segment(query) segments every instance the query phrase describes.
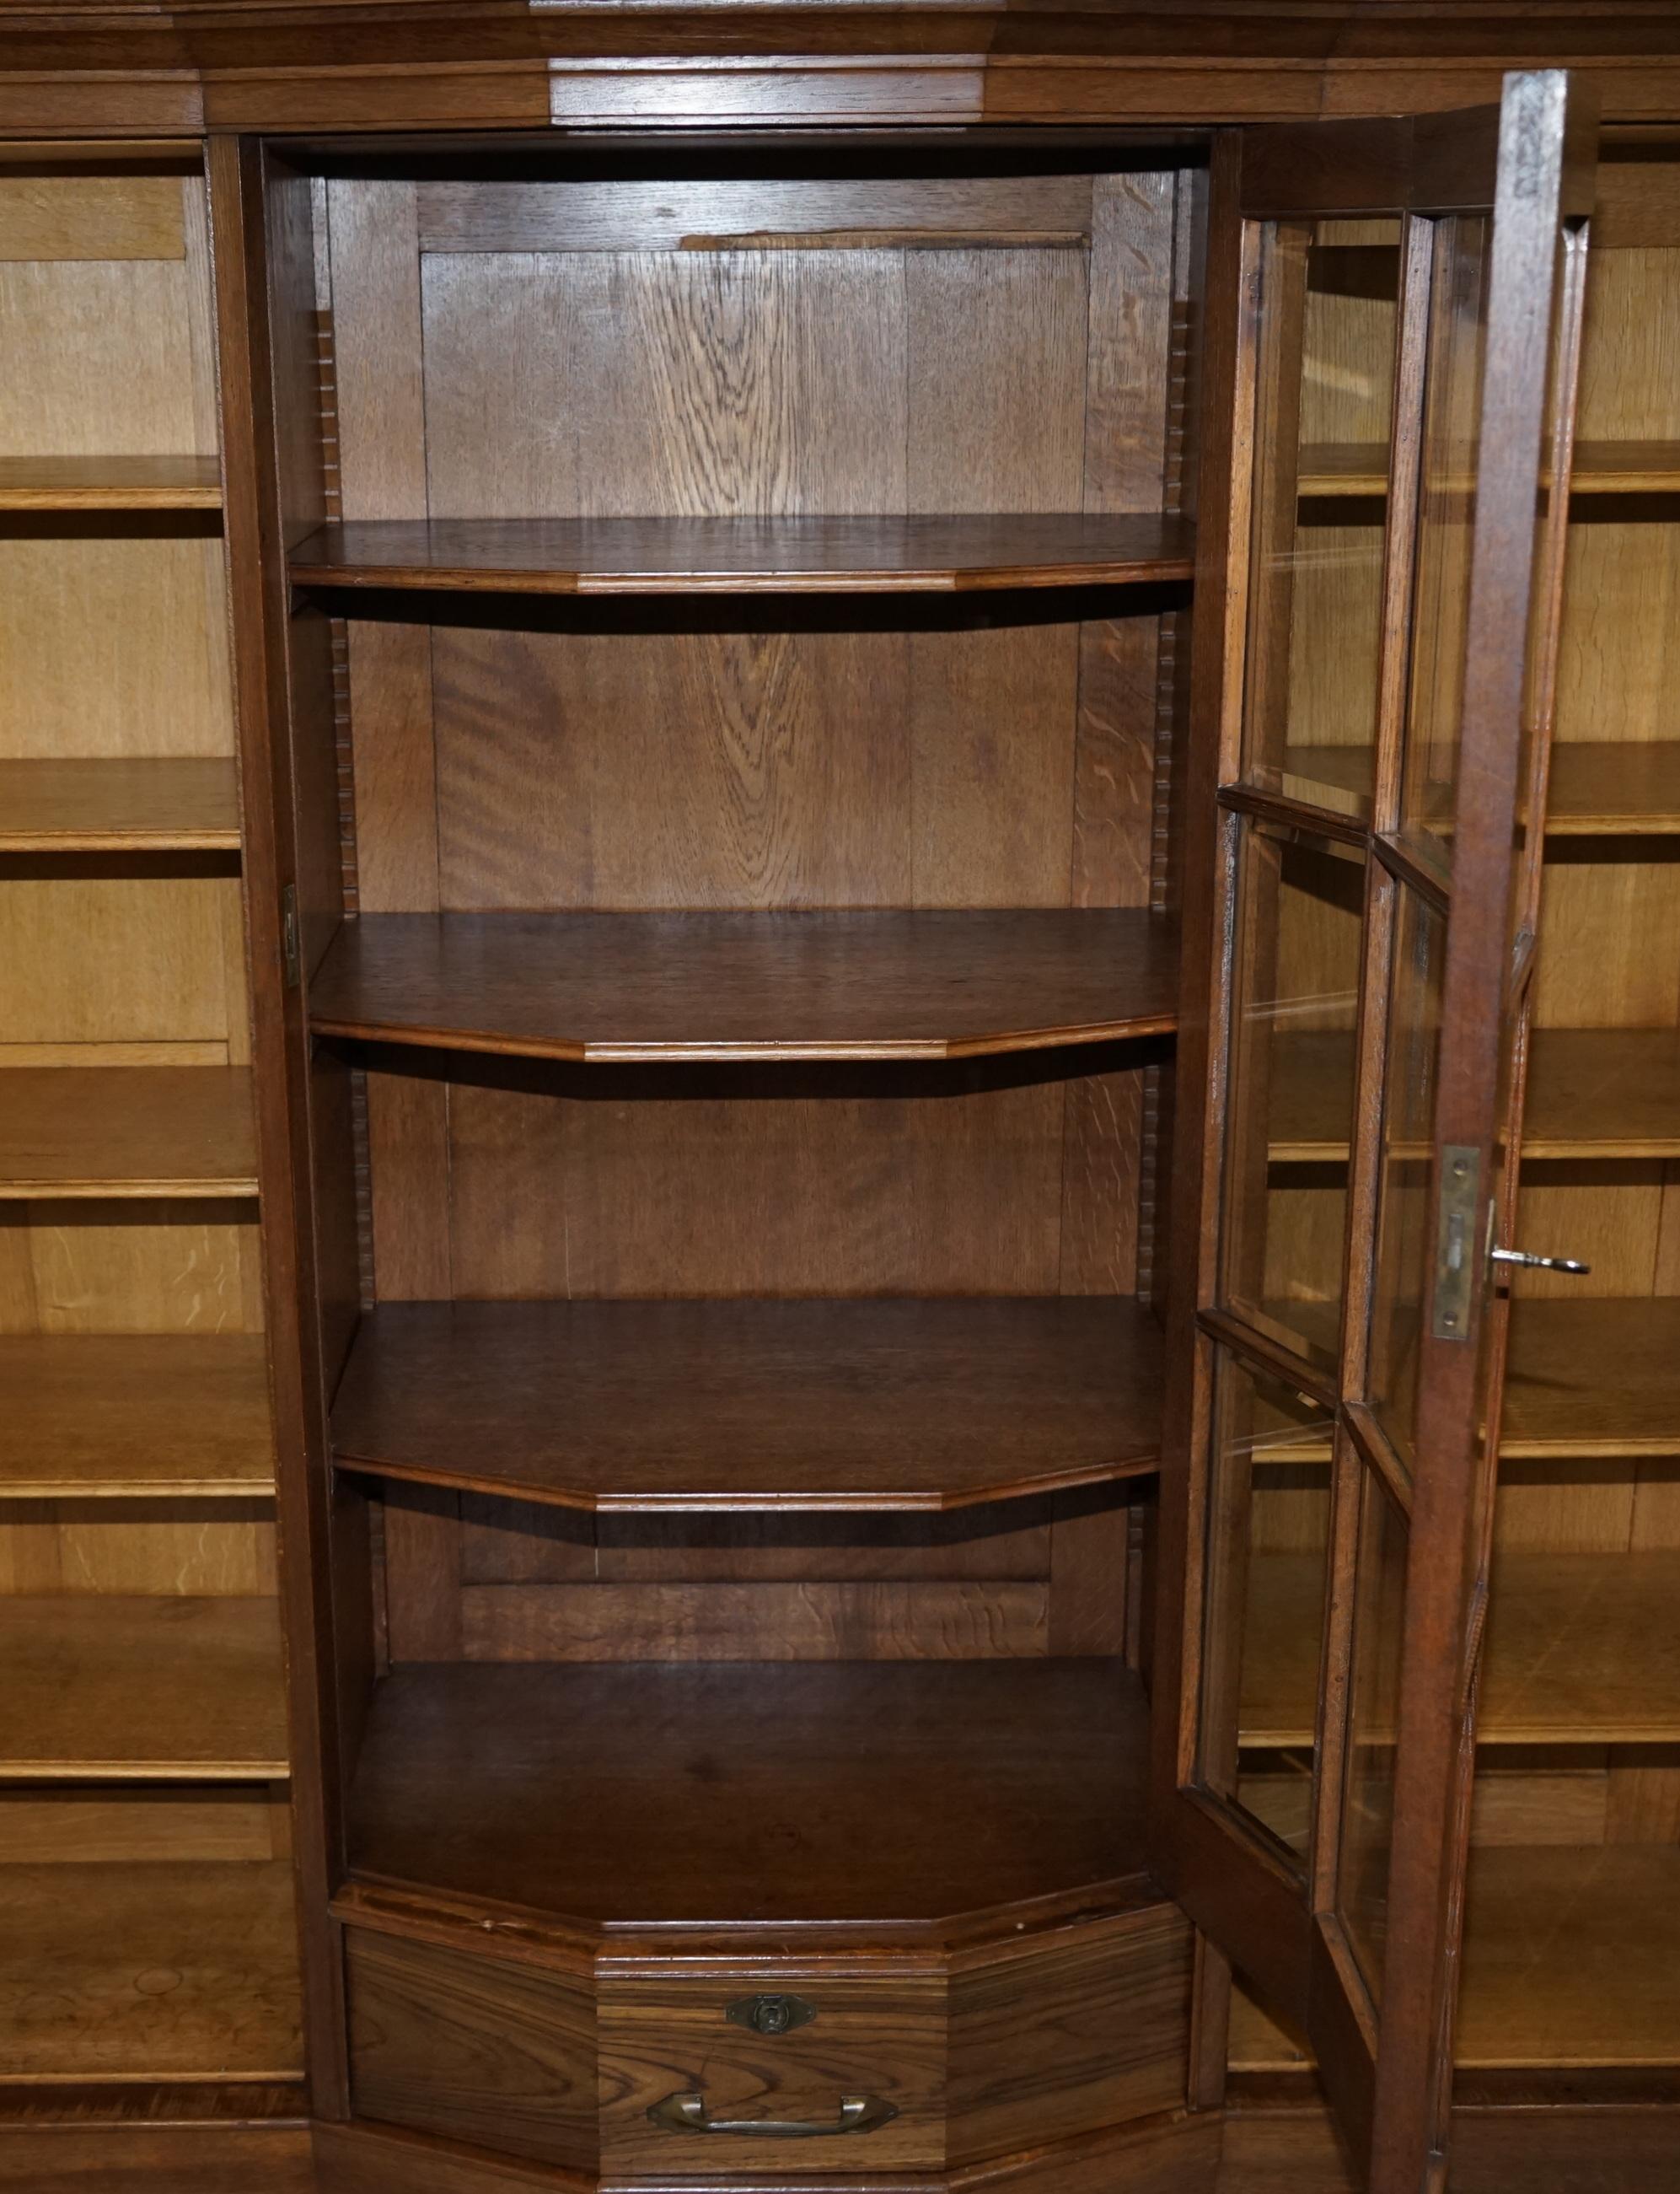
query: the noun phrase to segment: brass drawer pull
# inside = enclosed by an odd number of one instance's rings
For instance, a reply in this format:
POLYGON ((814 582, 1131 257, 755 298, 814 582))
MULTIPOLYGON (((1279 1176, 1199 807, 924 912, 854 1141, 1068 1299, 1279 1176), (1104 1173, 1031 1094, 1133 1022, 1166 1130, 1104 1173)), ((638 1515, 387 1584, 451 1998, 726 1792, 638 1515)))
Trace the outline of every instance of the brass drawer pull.
POLYGON ((703 2093, 693 2091, 674 2093, 648 2109, 646 2116, 655 2124, 671 2131, 761 2138, 798 2139, 873 2132, 897 2116, 897 2107, 880 2099, 866 2095, 842 2097, 838 2116, 831 2120, 731 2119, 708 2116, 703 2093))

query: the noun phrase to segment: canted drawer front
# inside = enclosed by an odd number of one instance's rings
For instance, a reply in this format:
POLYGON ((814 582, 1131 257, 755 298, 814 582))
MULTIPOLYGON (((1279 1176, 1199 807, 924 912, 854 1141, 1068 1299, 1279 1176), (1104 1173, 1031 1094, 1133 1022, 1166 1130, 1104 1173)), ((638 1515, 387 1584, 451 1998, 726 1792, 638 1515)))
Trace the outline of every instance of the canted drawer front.
POLYGON ((593 1990, 589 1977, 540 1970, 475 1953, 465 1954, 381 1933, 352 1928, 346 1935, 353 2106, 355 2115, 586 2171, 595 2164, 595 2046, 593 1990))
POLYGON ((942 2165, 944 2159, 945 1990, 942 1976, 857 1979, 756 1974, 742 1979, 603 1979, 599 1987, 601 2159, 604 2171, 861 2171, 942 2165))

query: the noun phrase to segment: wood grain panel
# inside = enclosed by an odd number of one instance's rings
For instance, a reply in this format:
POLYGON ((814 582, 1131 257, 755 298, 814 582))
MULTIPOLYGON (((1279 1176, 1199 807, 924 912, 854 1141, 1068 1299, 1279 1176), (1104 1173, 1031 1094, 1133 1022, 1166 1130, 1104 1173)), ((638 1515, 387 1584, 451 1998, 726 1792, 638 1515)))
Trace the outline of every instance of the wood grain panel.
POLYGON ((364 1930, 350 1929, 345 1937, 353 2108, 361 2115, 495 2150, 588 2169, 597 2153, 595 2005, 590 1981, 548 1970, 540 1973, 477 1954, 469 1956, 364 1930))
POLYGON ((455 1290, 464 1298, 776 1295, 1049 1294, 1058 1289, 1063 1102, 1056 1083, 1002 1074, 980 1060, 938 1071, 873 1067, 868 1085, 803 1079, 791 1068, 749 1074, 691 1069, 680 1093, 666 1080, 603 1069, 546 1070, 528 1089, 455 1085, 450 1104, 455 1290))
POLYGON ((301 2070, 298 1988, 290 1864, 86 1863, 73 1869, 11 1864, 0 1868, 0 2026, 7 2075, 13 2079, 126 2079, 288 2077, 301 2070), (40 1986, 43 1972, 54 1977, 49 1991, 40 1986))
POLYGON ((0 523, 0 752, 9 757, 229 755, 232 748, 221 540, 192 530, 198 520, 103 520, 100 532, 69 518, 50 520, 9 520, 0 523))
POLYGON ((737 1921, 782 1928, 798 1922, 928 1919, 1134 1877, 1143 1871, 1144 1702, 1134 1677, 1108 1661, 1008 1660, 788 1666, 441 1667, 395 1672, 376 1693, 352 1809, 352 1872, 552 1912, 618 1921, 737 1921), (671 1833, 671 1792, 681 1792, 682 1835, 671 1833))
MULTIPOLYGON (((274 1588, 274 1522, 269 1503, 258 1500, 204 1502, 186 1497, 85 1501, 66 1496, 37 1502, 13 1501, 0 1509, 0 1591, 31 1594, 245 1596, 272 1594, 274 1588)), ((162 1623, 186 1619, 159 1613, 162 1623)))
POLYGON ((131 1598, 81 1594, 54 1600, 0 1598, 0 1649, 9 1673, 0 1713, 0 1778, 33 1781, 119 1779, 130 1777, 248 1780, 286 1773, 287 1749, 278 1617, 274 1601, 255 1599, 131 1598))
POLYGON ((0 426, 0 457, 189 455, 198 451, 186 294, 187 270, 184 257, 174 260, 86 261, 0 260, 0 369, 9 398, 0 426))
POLYGON ((777 1508, 948 1508, 1042 1486, 1090 1482, 1155 1462, 1158 1447, 1160 1329, 1132 1301, 943 1301, 384 1305, 364 1319, 334 1409, 334 1446, 340 1464, 607 1510, 725 1508, 758 1499, 777 1508))
POLYGON ((424 252, 625 252, 745 247, 746 239, 768 233, 810 237, 877 231, 906 231, 937 249, 943 239, 988 231, 1001 244, 1023 244, 1045 234, 1078 237, 1091 226, 1092 180, 1083 175, 899 179, 849 174, 820 178, 688 176, 681 183, 635 179, 506 183, 492 181, 422 182, 418 193, 420 246, 424 252))
POLYGON ((265 1352, 260 1336, 197 1335, 0 1337, 0 1406, 9 1429, 0 1462, 0 1499, 54 1494, 116 1497, 137 1492, 238 1496, 272 1489, 275 1462, 265 1352))
MULTIPOLYGON (((0 879, 0 1023, 9 1043, 125 1044, 196 1040, 226 1043, 232 1025, 225 940, 227 924, 238 919, 238 879, 225 876, 165 876, 129 865, 129 872, 86 876, 48 873, 43 857, 23 856, 0 879)), ((129 1091, 132 1101, 141 1101, 143 1084, 129 1091)))
MULTIPOLYGON (((219 1861, 261 1861, 287 1855, 288 1793, 284 1784, 166 1786, 131 1783, 80 1788, 72 1784, 0 1791, 0 1864, 49 1863, 56 1866, 162 1861, 200 1864, 219 1861)), ((75 1876, 60 1878, 66 1892, 73 1892, 75 1876)))
POLYGON ((953 1973, 950 1986, 949 2160, 960 2166, 1184 2105, 1189 2040, 1192 1940, 1190 1925, 1175 1908, 1166 1904, 1099 1929, 1076 1929, 984 1961, 971 1954, 953 1973))
POLYGON ((902 256, 893 252, 431 256, 424 262, 427 457, 431 511, 439 518, 782 515, 898 510, 904 507, 905 336, 902 256))
POLYGON ((892 1975, 865 1979, 756 1966, 749 1973, 701 1980, 606 1977, 600 1984, 600 2144, 603 2170, 663 2176, 697 2169, 752 2174, 788 2152, 783 2145, 749 2137, 707 2136, 703 2140, 649 2123, 648 2109, 677 2092, 700 2091, 710 2114, 731 2117, 833 2121, 843 2096, 866 2096, 892 2104, 897 2116, 869 2133, 799 2140, 800 2169, 841 2173, 939 2168, 945 2161, 946 1986, 943 1974, 892 1975), (792 2031, 765 2037, 727 2020, 726 2007, 739 1998, 790 1989, 816 2006, 816 2018, 792 2031))
POLYGON ((0 176, 0 259, 9 261, 55 261, 182 260, 185 256, 181 181, 165 174, 110 175, 61 173, 0 176))
POLYGON ((261 1333, 263 1318, 255 1203, 89 1199, 72 1203, 0 1203, 0 1323, 8 1332, 54 1334, 261 1333))
POLYGON ((1081 508, 1085 430, 1084 404, 1087 302, 1087 261, 1081 253, 1028 250, 917 252, 902 262, 908 314, 909 440, 908 509, 912 511, 1069 512, 1081 508))
POLYGON ((892 1581, 733 1584, 712 1582, 548 1584, 466 1588, 460 1595, 463 1657, 470 1662, 780 1663, 1010 1659, 1042 1655, 1046 1650, 1047 1594, 1042 1582, 1017 1580, 913 1582, 892 1581))
POLYGON ((312 986, 310 1019, 317 1032, 517 1057, 606 1062, 937 1059, 1056 1048, 1167 1032, 1176 1025, 1177 933, 1169 921, 1141 910, 1038 908, 1002 910, 778 910, 775 916, 743 914, 367 916, 342 926, 312 986))

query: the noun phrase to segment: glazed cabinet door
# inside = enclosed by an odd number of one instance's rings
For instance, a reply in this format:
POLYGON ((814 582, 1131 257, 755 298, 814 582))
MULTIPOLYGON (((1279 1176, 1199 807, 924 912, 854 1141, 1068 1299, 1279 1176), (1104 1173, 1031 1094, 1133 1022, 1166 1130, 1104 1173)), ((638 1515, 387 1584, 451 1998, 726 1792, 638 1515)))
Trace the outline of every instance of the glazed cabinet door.
POLYGON ((1176 1893, 1259 2002, 1305 2037, 1377 2194, 1419 2194, 1442 2180, 1468 1748, 1486 1579, 1503 1341, 1495 1254, 1534 939, 1535 862, 1567 485, 1591 146, 1566 76, 1511 75, 1499 108, 1408 120, 1258 129, 1219 146, 1210 222, 1207 458, 1214 501, 1201 517, 1176 1208, 1178 1374, 1171 1397, 1163 1573, 1185 1588, 1162 1596, 1158 1839, 1176 1893))

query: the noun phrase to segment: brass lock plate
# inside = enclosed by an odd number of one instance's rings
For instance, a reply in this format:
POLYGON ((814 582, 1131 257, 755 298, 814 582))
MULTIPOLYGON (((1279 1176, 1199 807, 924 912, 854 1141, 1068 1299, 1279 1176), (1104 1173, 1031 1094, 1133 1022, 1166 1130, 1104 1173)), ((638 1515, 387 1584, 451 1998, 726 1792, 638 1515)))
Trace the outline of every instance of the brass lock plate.
POLYGON ((811 2022, 817 2016, 815 2006, 796 1995, 764 1993, 740 1999, 727 2007, 725 2015, 729 2021, 765 2036, 781 2035, 811 2022))

